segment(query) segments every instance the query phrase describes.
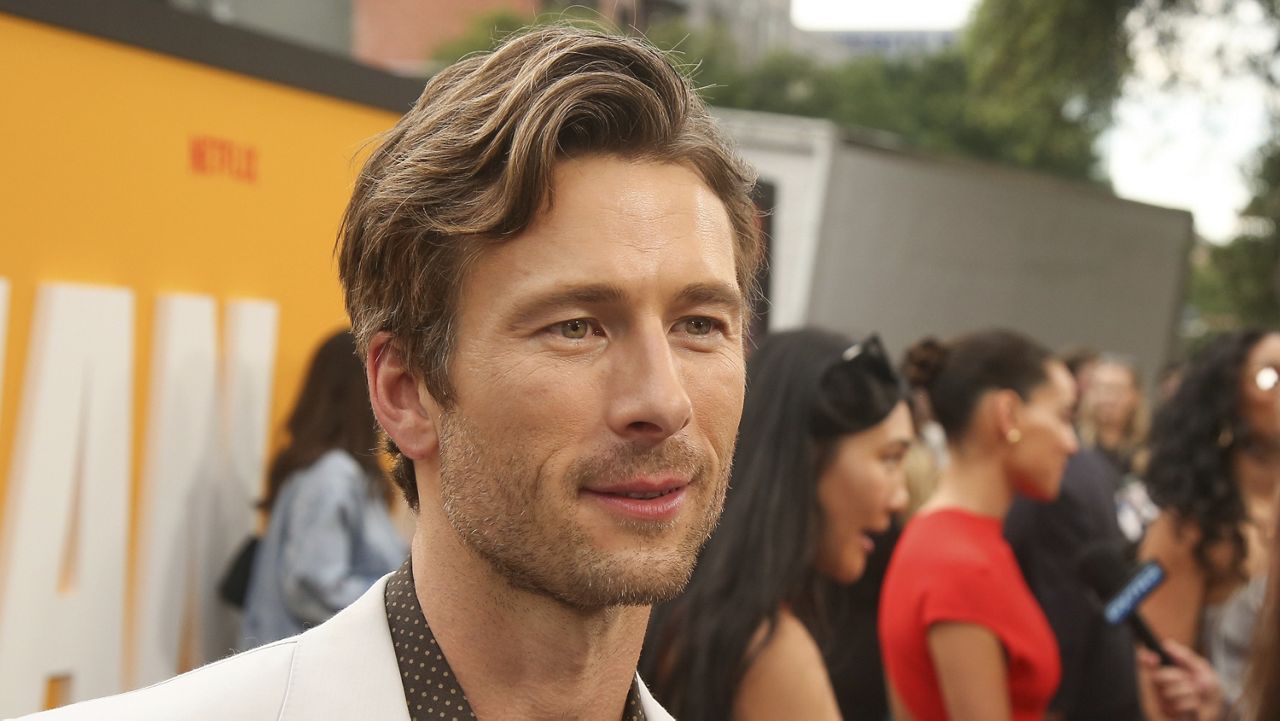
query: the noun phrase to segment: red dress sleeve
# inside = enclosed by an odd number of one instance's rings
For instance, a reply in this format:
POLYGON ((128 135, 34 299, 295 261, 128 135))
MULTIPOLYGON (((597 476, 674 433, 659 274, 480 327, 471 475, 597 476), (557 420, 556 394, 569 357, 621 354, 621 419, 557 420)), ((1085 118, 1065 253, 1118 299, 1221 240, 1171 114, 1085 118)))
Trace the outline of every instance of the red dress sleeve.
POLYGON ((927 628, 937 623, 948 622, 970 623, 988 628, 999 636, 1008 619, 1008 584, 999 579, 991 568, 980 566, 965 568, 954 565, 935 575, 933 582, 922 592, 920 622, 927 628))
POLYGON ((1001 643, 1007 662, 1011 706, 1015 721, 1042 719, 1059 681, 1060 669, 1056 639, 1017 567, 1011 550, 1001 537, 998 519, 977 518, 957 511, 938 511, 910 522, 891 560, 882 595, 880 625, 882 650, 890 683, 917 721, 946 721, 945 708, 926 640, 929 628, 938 623, 970 623, 990 630, 1001 643))

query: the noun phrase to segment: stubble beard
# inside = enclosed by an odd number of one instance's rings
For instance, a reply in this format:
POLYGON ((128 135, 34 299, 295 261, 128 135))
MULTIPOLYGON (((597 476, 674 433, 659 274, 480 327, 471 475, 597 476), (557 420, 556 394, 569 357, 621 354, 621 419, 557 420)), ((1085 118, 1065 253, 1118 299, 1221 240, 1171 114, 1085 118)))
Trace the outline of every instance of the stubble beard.
POLYGON ((517 442, 484 438, 470 422, 455 411, 445 413, 440 422, 440 482, 443 512, 460 539, 514 588, 548 597, 566 606, 585 612, 618 605, 647 606, 674 598, 688 584, 698 553, 718 521, 727 489, 733 447, 724 450, 724 467, 713 469, 711 459, 686 439, 673 437, 654 449, 624 446, 574 462, 563 478, 550 477, 545 468, 532 463, 517 442), (599 548, 578 521, 577 491, 592 481, 627 478, 639 474, 675 471, 691 478, 684 501, 687 507, 676 520, 664 523, 618 520, 611 532, 630 541, 618 552, 599 548), (680 534, 673 544, 671 534, 680 534))

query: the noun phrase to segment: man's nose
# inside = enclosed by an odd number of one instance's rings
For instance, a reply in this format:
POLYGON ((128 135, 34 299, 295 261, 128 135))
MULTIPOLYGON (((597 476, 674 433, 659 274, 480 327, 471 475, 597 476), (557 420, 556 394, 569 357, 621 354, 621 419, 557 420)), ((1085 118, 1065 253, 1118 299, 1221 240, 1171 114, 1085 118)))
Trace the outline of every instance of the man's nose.
POLYGON ((617 347, 610 368, 613 376, 610 383, 609 424, 614 433, 627 440, 656 444, 686 427, 692 418, 692 404, 684 382, 680 360, 664 328, 654 323, 654 327, 635 334, 617 347))

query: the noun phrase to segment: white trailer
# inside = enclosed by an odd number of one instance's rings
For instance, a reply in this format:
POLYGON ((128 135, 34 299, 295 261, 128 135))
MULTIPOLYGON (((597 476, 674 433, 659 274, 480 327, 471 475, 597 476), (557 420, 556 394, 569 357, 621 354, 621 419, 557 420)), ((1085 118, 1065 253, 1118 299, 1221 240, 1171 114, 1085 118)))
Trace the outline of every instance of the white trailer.
POLYGON ((814 324, 854 334, 879 331, 891 349, 898 352, 923 335, 947 336, 996 325, 1020 330, 1057 349, 1081 344, 1133 357, 1149 380, 1175 352, 1193 232, 1191 213, 1119 199, 1103 189, 1042 174, 980 162, 940 158, 894 148, 891 136, 848 133, 825 121, 769 114, 719 109, 715 112, 772 193, 768 326, 774 330, 814 324))

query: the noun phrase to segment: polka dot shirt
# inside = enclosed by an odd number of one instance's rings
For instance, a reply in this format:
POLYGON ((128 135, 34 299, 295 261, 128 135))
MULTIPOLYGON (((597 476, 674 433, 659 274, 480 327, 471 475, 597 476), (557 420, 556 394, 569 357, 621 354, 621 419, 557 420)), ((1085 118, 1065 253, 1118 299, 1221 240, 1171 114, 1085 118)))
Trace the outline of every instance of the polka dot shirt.
MULTIPOLYGON (((384 598, 389 626, 397 658, 411 721, 462 721, 477 719, 471 707, 428 626, 416 595, 410 561, 406 561, 388 580, 384 598)), ((637 685, 633 682, 626 701, 622 721, 647 721, 640 703, 637 685)))

